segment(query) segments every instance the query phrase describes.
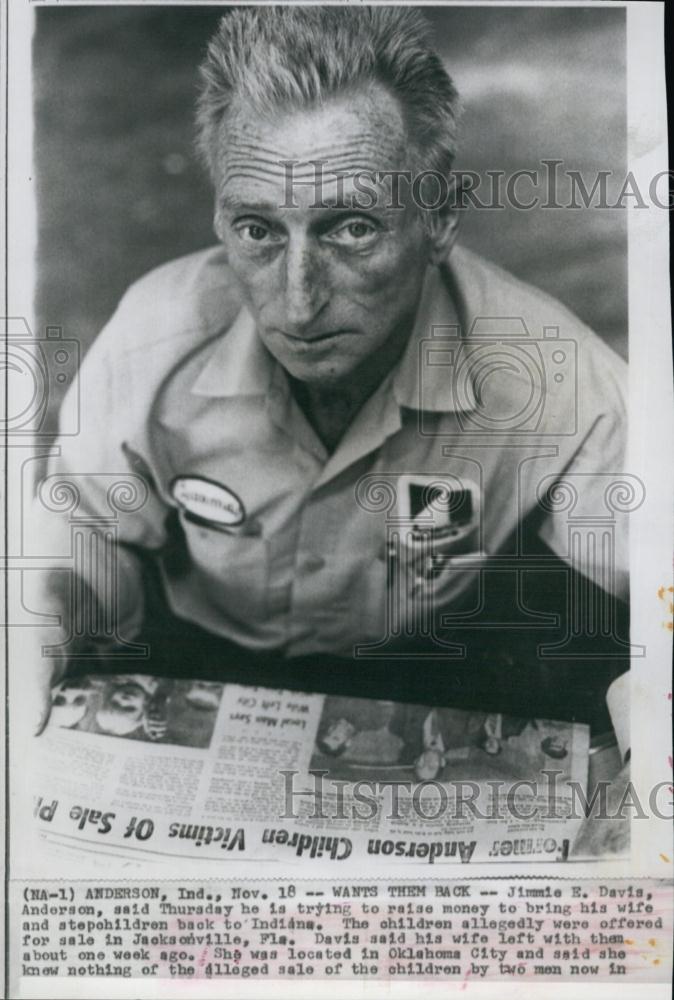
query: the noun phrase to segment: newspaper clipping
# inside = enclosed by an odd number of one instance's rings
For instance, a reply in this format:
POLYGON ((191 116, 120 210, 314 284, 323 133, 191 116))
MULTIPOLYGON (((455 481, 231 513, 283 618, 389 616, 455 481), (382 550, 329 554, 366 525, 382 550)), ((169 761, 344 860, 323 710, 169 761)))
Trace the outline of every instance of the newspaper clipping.
POLYGON ((192 860, 229 858, 362 860, 370 866, 423 858, 429 866, 441 861, 566 860, 583 816, 582 804, 587 802, 588 736, 587 726, 350 698, 330 697, 197 681, 162 681, 142 675, 115 675, 62 681, 53 689, 51 722, 41 741, 32 774, 42 790, 34 803, 35 820, 47 843, 72 845, 74 849, 133 856, 135 852, 192 860))
POLYGON ((652 2, 261 3, 121 0, 13 0, 2 8, 4 51, 3 543, 5 743, 4 998, 400 997, 469 991, 481 996, 656 998, 669 996, 674 928, 671 706, 674 475, 668 447, 673 408, 668 229, 672 176, 667 163, 664 4, 652 2))

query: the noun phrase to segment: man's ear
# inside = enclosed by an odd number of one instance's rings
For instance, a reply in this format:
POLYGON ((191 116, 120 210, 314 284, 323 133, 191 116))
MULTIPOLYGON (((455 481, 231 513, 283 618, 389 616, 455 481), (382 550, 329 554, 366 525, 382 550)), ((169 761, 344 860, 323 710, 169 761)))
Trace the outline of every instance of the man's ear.
POLYGON ((433 264, 438 264, 448 256, 458 236, 462 213, 458 206, 457 191, 457 182, 454 175, 450 175, 447 197, 442 205, 435 209, 428 211, 429 219, 430 243, 430 259, 433 264))
POLYGON ((228 252, 226 248, 224 237, 225 230, 224 221, 218 207, 216 207, 213 218, 213 231, 220 244, 225 263, 228 264, 229 262, 228 252))
POLYGON ((223 241, 223 231, 224 233, 222 216, 218 208, 216 207, 213 218, 213 230, 218 240, 223 241))

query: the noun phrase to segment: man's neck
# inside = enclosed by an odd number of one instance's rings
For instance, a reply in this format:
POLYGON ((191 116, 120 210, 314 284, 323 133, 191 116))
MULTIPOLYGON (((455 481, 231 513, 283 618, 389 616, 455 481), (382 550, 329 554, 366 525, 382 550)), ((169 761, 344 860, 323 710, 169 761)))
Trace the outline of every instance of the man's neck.
POLYGON ((333 453, 349 427, 364 404, 373 394, 398 361, 410 337, 400 338, 395 351, 388 350, 385 357, 369 359, 369 363, 350 375, 348 379, 327 385, 314 385, 290 378, 291 392, 308 421, 329 453, 333 453))
POLYGON ((325 391, 291 379, 291 386, 294 397, 308 421, 329 453, 334 451, 365 400, 355 397, 346 389, 332 387, 325 391))

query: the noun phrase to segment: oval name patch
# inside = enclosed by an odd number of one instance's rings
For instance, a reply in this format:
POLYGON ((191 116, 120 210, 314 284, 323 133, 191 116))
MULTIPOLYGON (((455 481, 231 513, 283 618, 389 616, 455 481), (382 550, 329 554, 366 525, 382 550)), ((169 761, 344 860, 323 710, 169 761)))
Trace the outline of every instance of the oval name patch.
POLYGON ((175 501, 195 518, 207 522, 233 526, 242 523, 245 517, 243 504, 233 491, 222 485, 201 477, 178 476, 172 481, 171 492, 175 501))

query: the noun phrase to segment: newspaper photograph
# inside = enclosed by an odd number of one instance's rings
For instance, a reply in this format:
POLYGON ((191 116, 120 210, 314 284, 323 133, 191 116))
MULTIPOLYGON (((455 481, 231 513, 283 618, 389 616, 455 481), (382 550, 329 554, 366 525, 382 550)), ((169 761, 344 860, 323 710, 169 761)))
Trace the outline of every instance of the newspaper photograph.
POLYGON ((5 824, 3 997, 14 1000, 48 997, 415 997, 420 990, 470 990, 485 996, 664 997, 672 974, 672 775, 673 467, 667 451, 673 408, 668 224, 673 192, 667 155, 666 4, 654 2, 297 2, 12 0, 3 7, 3 375, 3 649, 5 824))
POLYGON ((84 676, 59 682, 52 690, 52 712, 31 771, 32 812, 37 840, 26 844, 28 857, 43 856, 45 871, 53 870, 55 847, 112 856, 142 851, 142 865, 182 857, 187 861, 259 858, 267 860, 367 860, 368 865, 423 859, 428 862, 566 861, 581 830, 588 790, 589 730, 584 725, 351 698, 331 697, 209 682, 169 680, 140 675, 84 676))

